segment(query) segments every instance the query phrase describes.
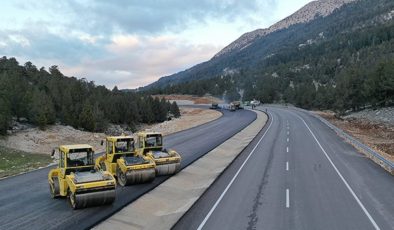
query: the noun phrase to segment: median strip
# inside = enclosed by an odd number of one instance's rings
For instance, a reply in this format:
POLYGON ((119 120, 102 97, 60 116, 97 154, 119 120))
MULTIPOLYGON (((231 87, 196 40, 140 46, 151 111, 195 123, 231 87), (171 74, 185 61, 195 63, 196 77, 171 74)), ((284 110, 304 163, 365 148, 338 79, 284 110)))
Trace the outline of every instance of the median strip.
POLYGON ((215 180, 255 137, 267 122, 267 117, 263 112, 255 111, 257 114, 257 119, 244 129, 204 156, 175 175, 170 178, 123 209, 98 225, 93 229, 170 229, 183 215, 215 180))

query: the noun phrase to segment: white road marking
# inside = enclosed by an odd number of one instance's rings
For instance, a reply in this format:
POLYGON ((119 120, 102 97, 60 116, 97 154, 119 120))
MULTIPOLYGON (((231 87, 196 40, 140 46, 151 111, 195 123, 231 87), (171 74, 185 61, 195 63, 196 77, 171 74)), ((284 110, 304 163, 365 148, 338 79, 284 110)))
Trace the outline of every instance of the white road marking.
POLYGON ((289 142, 289 138, 287 138, 287 142, 289 142))
POLYGON ((287 160, 286 165, 286 171, 289 171, 289 162, 287 160))
POLYGON ((256 149, 267 133, 271 127, 272 124, 274 120, 273 116, 269 113, 268 113, 270 117, 272 117, 271 123, 270 124, 265 132, 258 142, 249 154, 232 179, 227 186, 220 196, 211 209, 205 217, 197 229, 197 230, 201 230, 204 226, 216 208, 235 180, 249 159, 256 149))
POLYGON ((376 230, 380 230, 379 226, 377 224, 373 218, 359 199, 353 190, 345 179, 340 172, 326 152, 320 143, 317 139, 315 135, 307 124, 303 118, 298 115, 295 116, 297 116, 301 119, 313 137, 324 154, 336 172, 343 182, 347 188, 359 205, 370 221, 376 230))
POLYGON ((289 133, 291 132, 287 131, 287 135, 289 135, 289 133))
POLYGON ((290 200, 289 193, 289 189, 286 189, 286 208, 289 208, 290 206, 290 200))
POLYGON ((289 152, 289 147, 286 147, 286 151, 289 152))

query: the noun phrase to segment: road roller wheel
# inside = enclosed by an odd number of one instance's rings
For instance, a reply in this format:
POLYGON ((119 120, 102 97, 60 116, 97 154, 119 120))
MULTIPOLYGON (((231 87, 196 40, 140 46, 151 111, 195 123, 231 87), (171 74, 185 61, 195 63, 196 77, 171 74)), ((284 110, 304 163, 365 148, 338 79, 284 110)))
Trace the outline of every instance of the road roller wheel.
POLYGON ((78 207, 75 194, 70 191, 68 193, 69 200, 71 205, 73 209, 77 209, 78 207))
POLYGON ((53 198, 57 198, 59 195, 60 194, 59 189, 59 182, 57 177, 53 177, 53 179, 52 177, 53 183, 49 183, 50 191, 52 199, 53 198))
POLYGON ((101 162, 100 165, 101 170, 106 171, 106 166, 104 162, 101 162))
POLYGON ((128 185, 127 184, 127 177, 125 173, 124 174, 118 166, 117 168, 117 177, 119 185, 124 186, 128 185))

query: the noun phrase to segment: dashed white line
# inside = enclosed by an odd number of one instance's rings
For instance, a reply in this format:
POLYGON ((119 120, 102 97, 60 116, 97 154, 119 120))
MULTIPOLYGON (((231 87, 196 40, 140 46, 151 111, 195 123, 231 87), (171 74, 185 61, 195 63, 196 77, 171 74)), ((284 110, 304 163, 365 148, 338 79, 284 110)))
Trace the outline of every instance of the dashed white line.
POLYGON ((289 135, 289 133, 291 132, 287 131, 287 135, 289 135))
POLYGON ((286 147, 286 152, 289 152, 289 147, 286 147))
POLYGON ((289 138, 287 138, 287 142, 289 142, 289 138))
POLYGON ((289 193, 289 189, 286 189, 286 208, 289 208, 290 206, 290 200, 289 193))
POLYGON ((271 117, 272 117, 271 123, 270 124, 265 132, 258 142, 249 154, 243 163, 240 167, 227 186, 220 196, 211 209, 206 216, 197 229, 197 230, 201 230, 204 226, 216 208, 235 180, 249 159, 265 136, 269 130, 274 120, 274 117, 270 114, 268 115, 271 117))
POLYGON ((286 165, 286 171, 289 171, 289 162, 287 160, 286 165))
POLYGON ((317 139, 315 135, 307 124, 303 118, 298 115, 295 115, 300 118, 307 128, 316 142, 336 172, 349 191, 361 208, 370 221, 373 226, 376 230, 380 230, 380 228, 375 221, 363 204, 353 190, 345 179, 342 175, 329 156, 325 150, 317 139))

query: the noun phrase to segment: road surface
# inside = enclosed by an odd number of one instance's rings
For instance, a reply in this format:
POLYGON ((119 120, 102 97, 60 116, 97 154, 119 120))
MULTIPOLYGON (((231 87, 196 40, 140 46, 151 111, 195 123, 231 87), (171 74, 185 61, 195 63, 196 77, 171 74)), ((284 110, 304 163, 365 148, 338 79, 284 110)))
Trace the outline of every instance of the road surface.
POLYGON ((292 109, 269 107, 268 111, 270 118, 266 126, 254 140, 191 208, 174 227, 174 229, 289 229, 325 229, 329 230, 338 229, 394 229, 394 177, 370 160, 366 158, 350 145, 346 143, 324 124, 310 114, 292 109))
MULTIPOLYGON (((49 169, 47 168, 29 173, 5 179, 0 181, 0 229, 74 229, 85 229, 91 227, 120 209, 164 181, 167 177, 158 177, 152 183, 125 187, 118 186, 116 192, 116 200, 113 205, 88 208, 80 210, 72 210, 66 199, 58 199, 54 200, 50 198, 47 177, 49 169)), ((188 165, 238 132, 248 125, 256 118, 256 114, 249 111, 244 110, 235 112, 223 111, 224 115, 218 119, 203 125, 164 137, 165 147, 177 150, 182 156, 182 168, 188 165)))

